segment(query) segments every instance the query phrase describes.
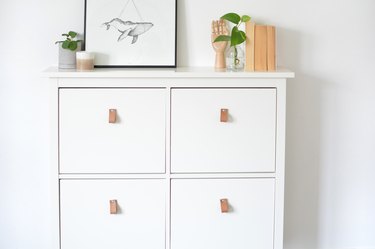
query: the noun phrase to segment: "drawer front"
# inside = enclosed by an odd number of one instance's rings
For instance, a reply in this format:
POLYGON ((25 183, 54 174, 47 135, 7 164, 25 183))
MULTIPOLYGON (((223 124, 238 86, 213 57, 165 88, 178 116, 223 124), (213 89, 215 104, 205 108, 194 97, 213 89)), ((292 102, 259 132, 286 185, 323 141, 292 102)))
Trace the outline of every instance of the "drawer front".
POLYGON ((146 248, 165 249, 165 181, 161 180, 138 180, 61 180, 61 249, 84 248, 96 249, 111 248, 123 248, 142 249, 146 248), (117 214, 110 214, 110 200, 117 200, 117 214))
POLYGON ((59 96, 59 120, 60 158, 60 173, 165 173, 165 132, 166 94, 165 89, 60 89, 59 96), (116 113, 110 115, 109 109, 115 109, 116 113))
POLYGON ((274 221, 274 179, 177 179, 172 181, 171 190, 171 248, 176 249, 192 249, 205 248, 226 249, 230 248, 243 249, 255 248, 260 249, 273 249, 274 221), (222 212, 222 206, 221 199, 227 199, 229 209, 228 212, 222 212))
POLYGON ((171 118, 171 171, 177 173, 190 172, 275 172, 276 111, 276 88, 243 88, 241 89, 172 89, 171 118), (227 114, 222 113, 222 109, 227 109, 227 114))

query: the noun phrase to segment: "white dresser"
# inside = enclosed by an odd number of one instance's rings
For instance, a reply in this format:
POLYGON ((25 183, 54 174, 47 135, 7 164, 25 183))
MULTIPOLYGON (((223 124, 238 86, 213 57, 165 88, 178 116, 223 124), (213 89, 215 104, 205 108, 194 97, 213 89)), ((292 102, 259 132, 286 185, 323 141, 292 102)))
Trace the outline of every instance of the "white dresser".
POLYGON ((92 72, 61 71, 51 68, 43 73, 50 78, 51 90, 51 172, 53 199, 53 249, 253 249, 282 249, 283 241, 284 173, 286 79, 294 77, 292 72, 284 70, 274 72, 238 73, 215 72, 211 69, 97 69, 92 72))

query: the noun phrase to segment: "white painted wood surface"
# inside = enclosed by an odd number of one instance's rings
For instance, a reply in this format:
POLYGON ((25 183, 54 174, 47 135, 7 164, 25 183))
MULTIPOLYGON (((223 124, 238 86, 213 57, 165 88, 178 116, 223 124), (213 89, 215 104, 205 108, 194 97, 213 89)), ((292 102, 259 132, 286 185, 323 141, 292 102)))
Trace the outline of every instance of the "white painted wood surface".
POLYGON ((148 179, 146 180, 138 179, 136 180, 62 180, 61 183, 61 249, 90 248, 90 249, 121 248, 143 249, 148 248, 165 249, 165 181, 148 179), (118 202, 118 214, 110 214, 110 205, 109 201, 114 199, 118 202))
MULTIPOLYGON (((86 248, 89 242, 88 248, 140 248, 191 249, 223 247, 281 249, 283 244, 283 228, 285 133, 285 98, 286 78, 295 76, 288 70, 271 73, 235 73, 215 72, 205 69, 147 70, 132 70, 102 69, 87 73, 55 71, 51 69, 44 74, 51 78, 52 155, 51 172, 54 214, 54 249, 86 248), (131 232, 124 215, 115 223, 107 223, 106 217, 96 212, 106 209, 109 213, 109 200, 97 210, 102 199, 114 193, 121 198, 132 198, 131 208, 137 213, 131 223, 137 230, 140 223, 145 233, 138 246, 134 239, 117 233, 118 228, 131 232), (214 198, 228 198, 235 212, 210 216, 214 198), (108 124, 108 108, 117 108, 120 120, 118 124, 108 124), (151 224, 159 224, 153 231, 147 230, 146 217, 137 216, 141 210, 152 213, 151 224), (229 108, 231 123, 220 123, 220 108, 229 108), (188 157, 182 153, 182 148, 189 150, 193 158, 188 157), (198 148, 202 143, 206 153, 200 154, 198 148), (77 202, 86 207, 77 209, 73 204, 77 202), (221 150, 218 144, 223 141, 227 147, 221 150), (203 137, 203 142, 190 141, 203 137), (157 213, 152 212, 155 201, 157 213), (214 217, 227 217, 219 221, 214 217), (198 218, 188 220, 191 215, 198 218)), ((220 211, 218 199, 214 208, 220 211)))
POLYGON ((171 209, 171 248, 176 249, 207 248, 224 249, 232 248, 241 249, 257 248, 258 249, 273 249, 274 218, 274 179, 202 179, 196 180, 192 179, 186 180, 180 179, 176 180, 172 180, 171 209), (222 213, 220 207, 220 199, 227 198, 229 205, 229 213, 222 213))
POLYGON ((172 173, 201 172, 207 173, 212 172, 273 172, 275 168, 276 114, 276 88, 270 88, 216 88, 205 89, 195 88, 193 89, 172 89, 171 111, 171 161, 172 173), (228 122, 220 122, 220 112, 222 108, 228 109, 229 117, 228 122))
POLYGON ((68 89, 60 89, 59 111, 60 121, 60 173, 160 173, 165 172, 165 135, 166 89, 68 89), (109 123, 109 109, 117 109, 117 123, 109 123))
POLYGON ((44 76, 52 78, 128 78, 210 78, 214 77, 227 78, 254 78, 258 79, 263 78, 294 78, 294 73, 287 69, 280 68, 273 72, 228 72, 220 70, 216 70, 211 67, 185 67, 173 69, 174 68, 168 69, 158 68, 142 69, 130 68, 126 69, 122 68, 96 68, 92 71, 85 71, 85 72, 74 70, 59 69, 55 67, 50 67, 44 71, 44 76))

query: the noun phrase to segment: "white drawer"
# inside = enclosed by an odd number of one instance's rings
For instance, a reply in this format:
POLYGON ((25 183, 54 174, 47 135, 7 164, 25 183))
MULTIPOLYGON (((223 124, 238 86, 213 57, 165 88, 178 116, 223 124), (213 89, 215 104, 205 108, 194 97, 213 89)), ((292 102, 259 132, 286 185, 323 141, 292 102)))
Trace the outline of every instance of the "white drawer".
POLYGON ((276 98, 277 94, 275 88, 212 88, 210 89, 173 89, 171 100, 171 168, 173 173, 194 172, 275 172, 276 114, 276 98), (221 122, 221 109, 228 109, 228 122, 221 122))
POLYGON ((161 180, 62 180, 61 183, 61 249, 86 248, 94 249, 113 248, 122 248, 143 249, 148 248, 165 249, 165 181, 161 180), (110 214, 110 200, 117 200, 117 214, 110 214))
POLYGON ((247 249, 251 248, 264 249, 272 249, 274 236, 274 179, 174 179, 171 185, 171 248, 176 249, 208 248, 223 249, 233 248, 240 249, 247 249), (229 206, 228 212, 222 213, 220 199, 227 199, 229 206))
POLYGON ((165 89, 76 89, 64 88, 59 90, 59 127, 60 173, 165 173, 165 150, 166 94, 165 89), (116 123, 109 123, 109 109, 116 109, 116 123))

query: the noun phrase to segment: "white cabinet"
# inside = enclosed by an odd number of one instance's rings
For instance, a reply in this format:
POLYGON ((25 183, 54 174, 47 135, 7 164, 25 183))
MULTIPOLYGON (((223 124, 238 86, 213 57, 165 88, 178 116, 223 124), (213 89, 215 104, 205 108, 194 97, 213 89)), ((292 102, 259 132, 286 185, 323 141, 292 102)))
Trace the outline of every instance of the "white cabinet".
POLYGON ((165 182, 159 179, 136 180, 132 179, 120 180, 75 180, 61 180, 60 186, 61 210, 61 249, 84 248, 96 249, 109 248, 126 248, 141 249, 146 248, 165 249, 165 182), (110 201, 117 202, 117 212, 111 214, 110 209, 110 201))
POLYGON ((60 173, 165 173, 165 153, 166 89, 128 89, 88 88, 84 89, 62 88, 59 92, 59 117, 60 173), (109 123, 110 111, 116 112, 114 122, 109 123))
POLYGON ((276 88, 214 88, 206 89, 194 88, 192 89, 172 89, 171 98, 171 146, 172 150, 171 157, 171 164, 172 172, 258 172, 273 172, 275 168, 276 117, 276 88), (227 122, 220 122, 222 108, 226 110, 228 118, 227 122))
POLYGON ((246 249, 250 248, 265 249, 273 248, 274 216, 274 192, 275 188, 274 179, 178 179, 172 180, 171 191, 171 247, 175 249, 206 248, 226 249, 229 248, 246 249), (228 212, 222 212, 220 200, 226 199, 229 207, 228 212))
POLYGON ((289 71, 279 71, 268 73, 235 73, 215 72, 205 69, 147 70, 103 69, 90 72, 61 71, 50 69, 45 71, 51 82, 51 172, 53 199, 53 249, 102 249, 106 248, 161 249, 229 249, 281 249, 283 244, 284 167, 285 119, 285 97, 286 79, 295 76, 289 71))

